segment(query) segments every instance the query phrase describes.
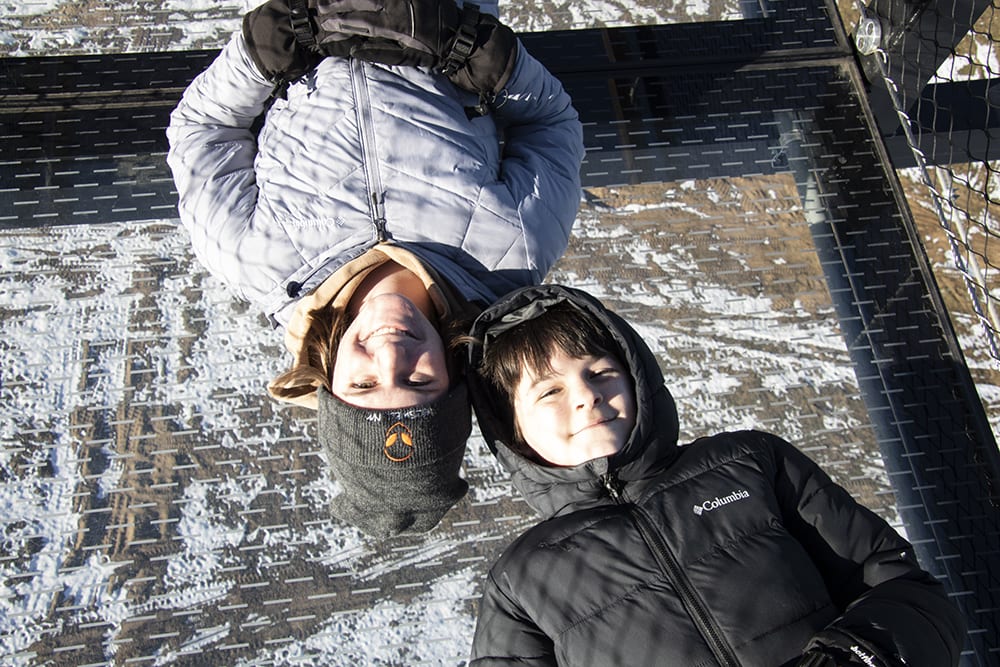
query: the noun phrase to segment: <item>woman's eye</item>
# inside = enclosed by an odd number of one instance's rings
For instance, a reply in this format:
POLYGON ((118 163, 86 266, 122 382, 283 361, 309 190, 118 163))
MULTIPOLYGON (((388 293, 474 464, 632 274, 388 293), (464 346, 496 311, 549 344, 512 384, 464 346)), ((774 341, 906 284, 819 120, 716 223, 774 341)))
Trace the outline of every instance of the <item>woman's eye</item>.
POLYGON ((428 379, 410 379, 406 381, 406 385, 410 387, 422 387, 431 384, 432 380, 428 379))

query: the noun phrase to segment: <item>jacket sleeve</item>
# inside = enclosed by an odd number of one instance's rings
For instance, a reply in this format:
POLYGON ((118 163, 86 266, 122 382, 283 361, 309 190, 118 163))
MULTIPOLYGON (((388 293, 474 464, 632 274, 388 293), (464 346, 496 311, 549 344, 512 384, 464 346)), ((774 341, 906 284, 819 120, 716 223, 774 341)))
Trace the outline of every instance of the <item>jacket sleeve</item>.
POLYGON ((172 171, 177 189, 180 220, 190 234, 195 254, 207 268, 246 299, 235 277, 238 273, 233 265, 239 243, 251 223, 256 205, 258 192, 253 163, 257 154, 256 137, 251 127, 264 108, 273 87, 257 70, 248 54, 242 34, 237 32, 210 66, 193 80, 172 113, 167 131, 169 146, 167 161, 172 171))
POLYGON ((964 637, 964 623, 960 611, 948 598, 942 585, 919 566, 911 545, 881 518, 855 501, 846 490, 836 484, 811 460, 788 443, 775 438, 776 489, 786 525, 807 550, 823 576, 834 600, 843 611, 842 615, 811 641, 809 647, 831 646, 845 650, 856 656, 858 664, 866 664, 864 655, 872 655, 874 664, 940 667, 957 664, 964 637))
POLYGON ((470 667, 496 667, 510 665, 525 667, 556 666, 552 641, 527 616, 512 599, 503 592, 490 572, 481 602, 473 641, 470 667))
POLYGON ((506 87, 506 97, 497 100, 496 119, 504 134, 504 148, 500 169, 500 178, 506 185, 517 204, 528 242, 528 252, 544 275, 564 252, 581 199, 580 169, 584 154, 583 133, 578 114, 560 81, 553 75, 518 42, 518 53, 515 69, 506 87))

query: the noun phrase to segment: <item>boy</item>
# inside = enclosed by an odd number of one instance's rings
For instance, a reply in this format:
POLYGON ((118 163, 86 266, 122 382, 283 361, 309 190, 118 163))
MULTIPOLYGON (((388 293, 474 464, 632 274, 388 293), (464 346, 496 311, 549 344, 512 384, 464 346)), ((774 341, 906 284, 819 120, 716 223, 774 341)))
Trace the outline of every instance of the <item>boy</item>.
POLYGON ((804 667, 867 666, 944 666, 957 664, 964 630, 962 618, 939 584, 917 564, 911 546, 885 522, 857 503, 806 457, 776 436, 757 432, 722 433, 679 448, 677 411, 653 354, 629 325, 584 292, 547 284, 515 291, 483 313, 472 328, 470 392, 485 439, 527 501, 545 520, 515 540, 493 566, 486 584, 472 650, 472 665, 631 665, 804 667))

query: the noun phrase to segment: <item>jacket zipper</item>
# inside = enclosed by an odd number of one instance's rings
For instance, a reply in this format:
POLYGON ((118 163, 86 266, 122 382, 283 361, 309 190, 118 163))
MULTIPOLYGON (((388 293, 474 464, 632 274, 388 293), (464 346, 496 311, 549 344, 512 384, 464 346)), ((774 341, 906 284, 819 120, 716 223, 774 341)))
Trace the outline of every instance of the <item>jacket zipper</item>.
MULTIPOLYGON (((741 667, 732 649, 723 637, 719 627, 695 592, 676 559, 656 529, 654 523, 645 511, 630 503, 626 509, 633 518, 644 541, 650 549, 661 568, 676 587, 680 595, 682 603, 701 633, 719 664, 725 667, 741 667)), ((599 478, 612 500, 617 504, 625 504, 622 489, 623 485, 614 473, 606 473, 599 478)))
POLYGON ((643 537, 660 563, 676 586, 681 596, 682 602, 702 634, 719 663, 725 667, 739 667, 740 664, 731 648, 722 636, 719 627, 695 592, 676 559, 655 529, 653 522, 645 512, 633 505, 630 509, 643 537))
POLYGON ((363 163, 369 192, 370 215, 372 219, 378 241, 383 242, 389 240, 384 205, 384 191, 382 186, 375 143, 375 136, 367 77, 364 70, 364 60, 351 58, 351 65, 356 95, 356 103, 363 163))
POLYGON ((625 501, 622 495, 622 484, 616 475, 612 472, 602 474, 599 478, 601 483, 607 491, 610 498, 617 504, 623 504, 625 501))

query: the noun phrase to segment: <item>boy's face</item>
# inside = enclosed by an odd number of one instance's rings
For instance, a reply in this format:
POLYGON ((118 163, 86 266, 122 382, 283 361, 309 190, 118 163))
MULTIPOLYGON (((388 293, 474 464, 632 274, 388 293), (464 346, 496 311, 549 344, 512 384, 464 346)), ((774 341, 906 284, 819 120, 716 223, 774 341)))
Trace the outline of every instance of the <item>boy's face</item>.
POLYGON ((551 373, 536 375, 525 368, 514 394, 515 418, 526 443, 544 459, 554 465, 571 466, 593 459, 614 454, 622 448, 634 426, 636 418, 634 390, 632 379, 619 362, 610 356, 575 358, 558 349, 551 357, 551 373))

